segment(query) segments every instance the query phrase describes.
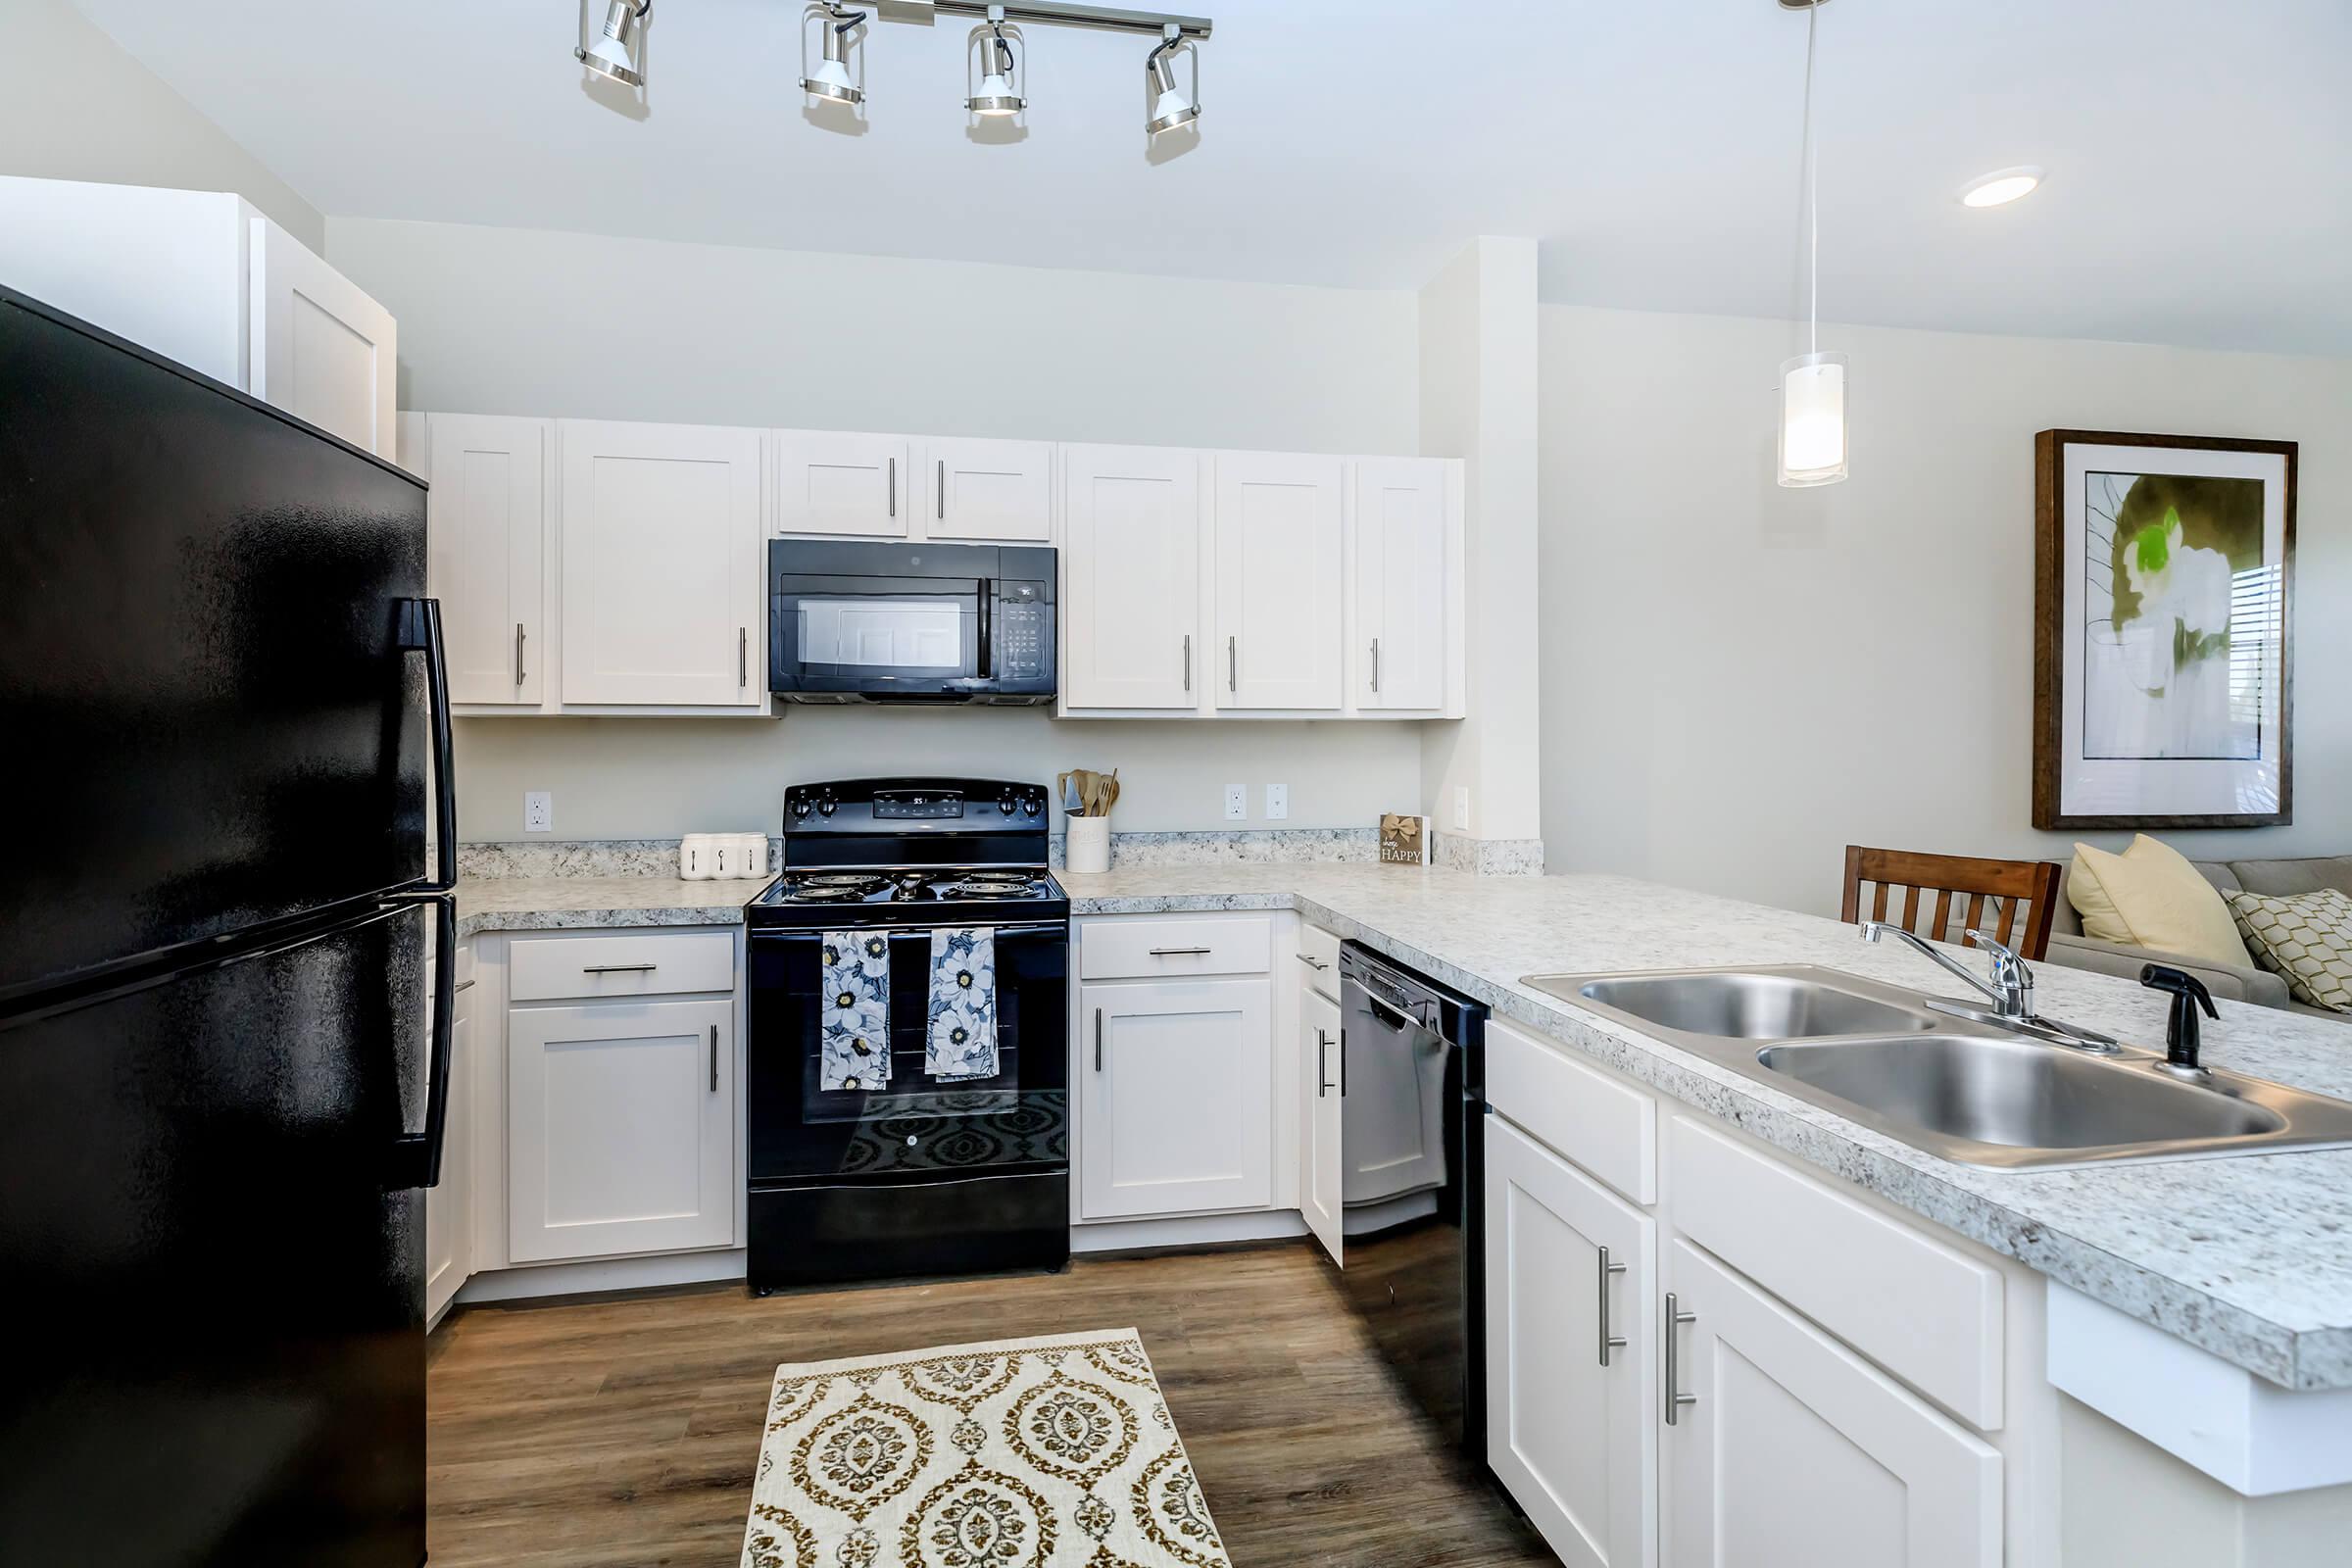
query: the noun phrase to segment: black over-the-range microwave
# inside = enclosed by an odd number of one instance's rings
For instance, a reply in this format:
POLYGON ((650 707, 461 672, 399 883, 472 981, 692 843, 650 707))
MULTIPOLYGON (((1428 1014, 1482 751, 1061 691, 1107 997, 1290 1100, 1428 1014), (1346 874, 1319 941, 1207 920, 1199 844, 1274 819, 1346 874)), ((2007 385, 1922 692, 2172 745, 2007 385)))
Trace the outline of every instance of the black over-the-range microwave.
POLYGON ((982 704, 1032 705, 1050 702, 1055 693, 1056 552, 1050 547, 920 544, 777 539, 768 546, 769 689, 781 700, 800 703, 982 704))

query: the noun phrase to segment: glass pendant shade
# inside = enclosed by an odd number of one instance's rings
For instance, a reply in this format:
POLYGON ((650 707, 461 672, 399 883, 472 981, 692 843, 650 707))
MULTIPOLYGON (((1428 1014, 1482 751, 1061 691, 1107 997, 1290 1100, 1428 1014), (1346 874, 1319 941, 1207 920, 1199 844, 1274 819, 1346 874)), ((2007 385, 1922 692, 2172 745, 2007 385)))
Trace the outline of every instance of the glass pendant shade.
POLYGON ((1786 361, 1781 368, 1781 416, 1779 439, 1779 483, 1785 487, 1807 487, 1840 482, 1848 476, 1845 405, 1846 356, 1838 352, 1805 354, 1786 361))

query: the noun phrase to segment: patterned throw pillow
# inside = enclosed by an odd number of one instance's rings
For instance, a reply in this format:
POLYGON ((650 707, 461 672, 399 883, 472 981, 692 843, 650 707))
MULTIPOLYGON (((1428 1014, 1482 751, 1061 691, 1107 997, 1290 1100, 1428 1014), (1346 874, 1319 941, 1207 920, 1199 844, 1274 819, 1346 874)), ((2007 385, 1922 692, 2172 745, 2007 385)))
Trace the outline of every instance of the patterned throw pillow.
POLYGON ((2281 898, 2237 891, 2226 896, 2249 951, 2261 966, 2284 976, 2293 998, 2310 1004, 2352 1014, 2352 897, 2337 889, 2326 889, 2281 898))

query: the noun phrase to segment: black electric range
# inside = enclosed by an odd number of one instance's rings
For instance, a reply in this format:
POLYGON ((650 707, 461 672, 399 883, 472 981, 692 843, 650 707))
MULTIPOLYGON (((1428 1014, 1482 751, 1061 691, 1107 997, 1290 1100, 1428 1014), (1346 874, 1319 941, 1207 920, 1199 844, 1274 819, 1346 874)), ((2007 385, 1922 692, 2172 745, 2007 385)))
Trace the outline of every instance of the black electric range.
POLYGON ((1047 869, 1049 800, 1042 786, 975 780, 892 778, 794 786, 786 796, 781 875, 745 906, 749 939, 747 1122, 750 1287, 760 1295, 781 1287, 1061 1266, 1068 1256, 1068 898, 1047 869), (984 927, 994 934, 998 1073, 990 1077, 935 1081, 924 1072, 933 931, 984 927), (826 937, 878 935, 888 942, 889 1081, 878 1087, 826 1089, 821 1078, 826 937))

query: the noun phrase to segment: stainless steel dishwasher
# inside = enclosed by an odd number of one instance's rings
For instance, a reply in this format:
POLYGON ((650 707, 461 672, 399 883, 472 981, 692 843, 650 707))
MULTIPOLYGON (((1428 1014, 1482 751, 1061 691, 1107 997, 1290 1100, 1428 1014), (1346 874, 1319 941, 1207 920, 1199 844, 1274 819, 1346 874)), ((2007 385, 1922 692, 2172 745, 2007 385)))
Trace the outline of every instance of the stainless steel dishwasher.
POLYGON ((1341 949, 1344 1285, 1403 1388, 1445 1434, 1474 1460, 1484 1455, 1483 1246, 1484 1006, 1351 942, 1341 949))

